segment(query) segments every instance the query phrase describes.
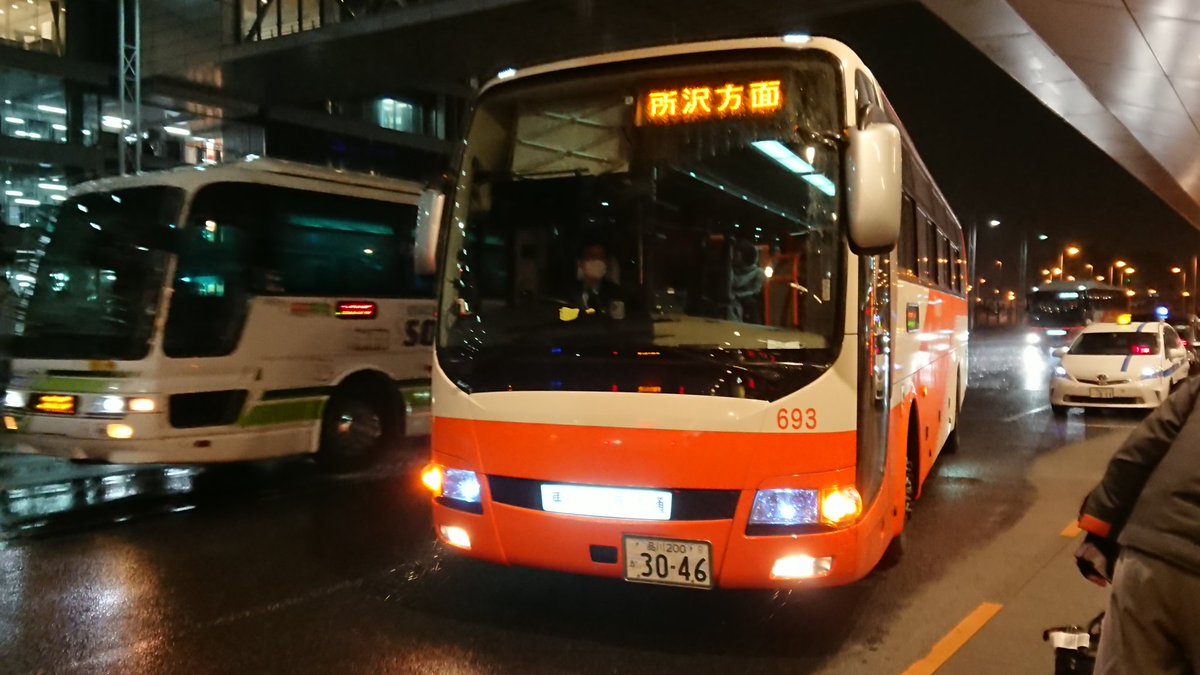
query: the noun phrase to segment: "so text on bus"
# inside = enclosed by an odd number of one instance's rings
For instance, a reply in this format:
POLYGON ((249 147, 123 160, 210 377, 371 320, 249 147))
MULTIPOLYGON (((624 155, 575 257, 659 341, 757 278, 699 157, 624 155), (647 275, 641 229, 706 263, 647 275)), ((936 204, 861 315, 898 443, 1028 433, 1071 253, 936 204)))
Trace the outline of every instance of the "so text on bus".
POLYGON ((433 524, 442 541, 466 555, 498 563, 694 588, 847 584, 868 574, 888 551, 896 553, 913 502, 940 451, 954 445, 967 372, 966 266, 961 228, 934 184, 870 71, 850 49, 834 40, 792 36, 680 45, 610 54, 503 73, 480 92, 451 192, 433 205, 418 243, 427 252, 433 227, 440 228, 439 319, 433 377, 432 460, 421 479, 433 494, 433 524))

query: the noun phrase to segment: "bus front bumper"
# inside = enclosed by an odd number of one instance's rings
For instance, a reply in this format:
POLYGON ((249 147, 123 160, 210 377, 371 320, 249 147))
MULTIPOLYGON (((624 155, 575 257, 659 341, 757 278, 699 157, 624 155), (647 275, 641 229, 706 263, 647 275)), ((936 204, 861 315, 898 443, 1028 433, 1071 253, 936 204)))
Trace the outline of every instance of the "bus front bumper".
POLYGON ((836 586, 851 583, 867 575, 880 558, 863 554, 869 549, 881 553, 891 535, 881 536, 882 525, 870 510, 855 526, 816 533, 776 536, 747 536, 745 520, 754 491, 742 493, 738 513, 733 520, 648 522, 613 520, 565 515, 487 502, 483 514, 474 514, 433 502, 434 527, 443 542, 457 553, 493 563, 612 578, 625 578, 624 540, 627 535, 711 544, 713 587, 729 589, 757 589, 836 586), (782 558, 810 557, 829 568, 806 578, 776 578, 771 572, 782 558), (469 548, 463 547, 462 533, 469 539, 469 548))
POLYGON ((311 425, 291 425, 269 429, 257 428, 253 433, 235 428, 216 428, 191 430, 186 434, 165 435, 160 426, 162 416, 157 414, 128 416, 122 419, 68 418, 6 411, 0 441, 4 450, 21 454, 43 455, 65 459, 123 464, 184 464, 250 461, 295 454, 296 449, 314 451, 311 425), (274 452, 272 448, 290 448, 288 452, 274 452))

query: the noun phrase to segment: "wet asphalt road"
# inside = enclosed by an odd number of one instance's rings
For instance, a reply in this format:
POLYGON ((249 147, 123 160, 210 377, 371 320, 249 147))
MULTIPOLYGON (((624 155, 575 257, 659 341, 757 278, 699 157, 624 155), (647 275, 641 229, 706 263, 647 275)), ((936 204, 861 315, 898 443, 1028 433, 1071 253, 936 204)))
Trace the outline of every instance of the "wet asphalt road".
MULTIPOLYGON (((1140 417, 1103 414, 1053 419, 1046 404, 1047 362, 1010 333, 984 333, 973 336, 970 389, 963 412, 960 451, 939 461, 911 525, 906 555, 900 564, 844 589, 788 593, 683 591, 486 565, 455 557, 435 545, 415 475, 425 447, 418 441, 370 471, 333 479, 303 460, 213 469, 141 469, 83 466, 0 456, 0 672, 407 672, 452 673, 529 672, 862 672, 869 662, 900 673, 937 638, 946 617, 974 604, 969 585, 944 582, 973 554, 1030 513, 1040 495, 1029 479, 1030 466, 1065 446, 1092 441, 1113 446, 1140 417), (906 626, 899 616, 930 616, 906 626)), ((1046 523, 1056 533, 1064 518, 1046 523)))

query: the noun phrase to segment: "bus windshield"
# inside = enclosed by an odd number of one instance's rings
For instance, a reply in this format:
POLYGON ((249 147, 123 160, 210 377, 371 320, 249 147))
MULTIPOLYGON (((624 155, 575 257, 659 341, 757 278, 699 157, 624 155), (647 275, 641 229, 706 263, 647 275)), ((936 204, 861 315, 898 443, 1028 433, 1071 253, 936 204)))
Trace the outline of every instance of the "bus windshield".
POLYGON ((158 186, 85 194, 67 200, 60 207, 50 233, 50 241, 38 267, 35 286, 23 319, 14 324, 13 355, 24 358, 135 360, 146 357, 164 278, 170 235, 182 208, 183 192, 175 188, 158 186))
POLYGON ((838 227, 840 85, 835 64, 826 57, 794 54, 785 59, 756 55, 753 60, 673 63, 639 68, 613 68, 568 80, 517 82, 483 98, 473 119, 449 227, 443 276, 439 364, 466 391, 552 390, 654 391, 773 398, 804 385, 832 362, 840 341, 844 249, 838 227))

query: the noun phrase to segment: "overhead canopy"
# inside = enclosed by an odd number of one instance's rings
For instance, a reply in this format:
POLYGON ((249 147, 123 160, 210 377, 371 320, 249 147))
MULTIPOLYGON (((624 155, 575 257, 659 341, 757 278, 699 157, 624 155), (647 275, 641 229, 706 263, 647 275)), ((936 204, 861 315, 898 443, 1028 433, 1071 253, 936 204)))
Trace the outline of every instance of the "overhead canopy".
POLYGON ((1195 226, 1200 229, 1200 3, 1188 0, 924 0, 923 4, 1053 110, 1145 184, 1195 226))

